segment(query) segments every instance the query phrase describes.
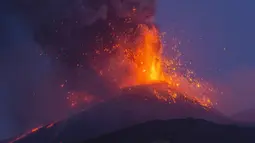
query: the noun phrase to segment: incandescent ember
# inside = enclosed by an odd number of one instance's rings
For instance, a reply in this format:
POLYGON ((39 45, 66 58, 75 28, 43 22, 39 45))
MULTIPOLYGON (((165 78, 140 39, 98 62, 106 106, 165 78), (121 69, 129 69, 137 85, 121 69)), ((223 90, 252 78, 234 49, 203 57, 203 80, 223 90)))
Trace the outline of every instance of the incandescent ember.
MULTIPOLYGON (((156 87, 153 92, 157 98, 167 101, 173 100, 181 93, 187 98, 196 102, 205 107, 211 107, 213 104, 209 97, 213 91, 209 85, 202 82, 194 78, 194 74, 191 70, 185 69, 185 73, 178 72, 178 69, 182 67, 180 62, 177 57, 172 59, 163 56, 163 46, 161 40, 162 38, 158 30, 155 26, 149 27, 146 25, 139 25, 139 34, 137 38, 132 42, 128 42, 125 38, 120 40, 117 47, 119 53, 111 57, 108 65, 104 65, 100 67, 95 68, 98 74, 116 83, 120 88, 124 88, 129 87, 140 85, 164 82, 168 86, 163 89, 168 92, 168 97, 164 96, 160 96, 160 93, 156 87)), ((97 52, 99 54, 107 51, 97 52)))
MULTIPOLYGON (((184 98, 189 100, 206 108, 210 108, 214 105, 210 97, 214 91, 210 85, 200 81, 194 78, 194 72, 186 68, 184 73, 179 72, 178 68, 182 68, 181 62, 177 59, 180 54, 177 54, 175 58, 171 59, 167 56, 163 56, 164 48, 162 44, 162 37, 158 30, 155 26, 149 27, 146 25, 139 25, 138 30, 139 30, 137 38, 133 41, 129 41, 128 36, 120 38, 119 42, 115 45, 117 50, 117 54, 111 56, 108 60, 108 64, 94 64, 93 68, 94 68, 101 77, 117 85, 120 89, 124 89, 128 87, 132 87, 142 85, 148 85, 156 83, 165 83, 153 88, 152 93, 159 99, 168 102, 175 103, 175 99, 179 96, 184 96, 184 98)), ((98 102, 99 100, 94 100, 93 96, 89 96, 84 93, 73 93, 67 98, 70 100, 72 108, 78 104, 90 104, 90 102, 98 102), (88 99, 90 100, 83 100, 88 99)), ((109 50, 104 49, 100 51, 95 51, 96 54, 100 55, 100 54, 109 52, 109 50)), ((176 46, 174 49, 177 50, 176 46)), ((102 101, 104 100, 100 99, 102 101)))
MULTIPOLYGON (((97 87, 103 90, 103 94, 112 94, 110 88, 118 89, 133 86, 155 82, 166 82, 170 89, 174 89, 190 98, 197 100, 202 106, 211 106, 212 103, 208 95, 215 91, 208 85, 194 78, 194 73, 183 66, 178 58, 181 54, 178 50, 179 41, 175 39, 175 44, 171 47, 176 54, 176 57, 171 58, 163 55, 166 51, 162 41, 162 36, 159 32, 153 20, 156 12, 156 0, 149 1, 147 0, 114 0, 95 2, 92 0, 85 0, 84 3, 77 3, 79 10, 69 11, 70 13, 54 19, 47 23, 42 25, 39 29, 36 35, 37 42, 41 44, 44 53, 53 59, 55 59, 66 68, 60 73, 63 74, 62 81, 66 81, 59 85, 73 94, 67 94, 72 106, 80 102, 74 100, 83 100, 80 93, 85 92, 84 97, 88 94, 95 96, 99 95, 97 87), (104 84, 96 83, 97 80, 104 84), (67 68, 68 72, 65 71, 67 68)), ((88 104, 88 99, 83 101, 88 104)), ((176 94, 171 93, 174 98, 176 94)))

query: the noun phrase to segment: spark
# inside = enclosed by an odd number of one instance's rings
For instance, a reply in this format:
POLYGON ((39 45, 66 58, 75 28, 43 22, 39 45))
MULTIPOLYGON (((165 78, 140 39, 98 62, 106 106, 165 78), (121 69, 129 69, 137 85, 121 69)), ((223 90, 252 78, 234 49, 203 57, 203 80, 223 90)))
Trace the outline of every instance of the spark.
MULTIPOLYGON (((142 32, 139 43, 136 48, 124 47, 126 53, 126 59, 130 58, 130 55, 133 56, 133 64, 136 65, 132 74, 132 77, 135 77, 134 82, 130 84, 130 83, 125 86, 132 86, 144 84, 148 84, 156 82, 164 82, 168 84, 170 89, 174 89, 179 90, 189 98, 195 101, 201 105, 207 107, 211 106, 213 104, 209 98, 200 99, 195 95, 187 95, 187 93, 191 93, 187 91, 187 90, 183 88, 184 84, 182 84, 184 79, 190 83, 190 88, 193 87, 199 89, 204 88, 208 88, 194 78, 194 72, 186 68, 186 73, 182 74, 178 73, 178 69, 183 65, 180 62, 179 57, 183 54, 176 48, 182 43, 175 39, 177 44, 171 48, 178 54, 172 59, 162 56, 162 44, 160 35, 157 29, 154 27, 150 29, 142 24, 141 26, 142 32)), ((175 99, 178 94, 174 92, 169 93, 169 97, 167 98, 161 96, 157 90, 154 90, 154 94, 156 97, 166 101, 170 101, 167 99, 175 99)), ((212 90, 209 88, 205 90, 212 90)), ((191 64, 191 61, 188 63, 191 64)))
MULTIPOLYGON (((111 48, 104 48, 95 50, 95 54, 102 55, 100 54, 107 53, 111 54, 114 49, 119 53, 109 59, 109 64, 104 65, 100 67, 100 66, 95 65, 95 69, 98 73, 98 75, 102 76, 115 83, 117 83, 118 87, 123 88, 140 85, 153 83, 158 82, 163 82, 169 85, 167 90, 179 91, 179 93, 173 92, 168 92, 168 97, 162 97, 156 89, 153 93, 157 98, 166 101, 173 101, 180 93, 182 94, 191 100, 194 101, 202 106, 210 107, 214 104, 209 97, 210 93, 214 91, 210 86, 206 85, 202 82, 195 78, 195 73, 191 70, 184 67, 187 65, 180 63, 180 58, 183 54, 179 51, 178 47, 182 43, 176 39, 178 38, 172 38, 174 44, 170 47, 176 55, 170 58, 167 56, 163 55, 163 45, 162 38, 157 28, 153 26, 150 28, 145 25, 139 25, 139 29, 140 35, 132 42, 128 42, 128 36, 120 36, 115 33, 112 35, 120 41, 111 48), (194 93, 197 89, 208 93, 194 93), (204 95, 201 97, 199 94, 204 95)), ((86 98, 86 94, 80 95, 74 94, 70 94, 69 99, 72 107, 74 107, 82 101, 87 103, 86 98)), ((188 64, 193 63, 190 60, 188 64)))

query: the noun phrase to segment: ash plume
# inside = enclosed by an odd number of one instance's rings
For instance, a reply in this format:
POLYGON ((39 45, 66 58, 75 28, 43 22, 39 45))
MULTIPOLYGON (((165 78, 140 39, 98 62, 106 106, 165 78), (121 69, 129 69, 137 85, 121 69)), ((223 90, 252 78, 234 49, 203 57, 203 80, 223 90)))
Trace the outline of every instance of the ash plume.
MULTIPOLYGON (((60 50, 53 47, 53 55, 43 56, 39 56, 47 43, 53 42, 55 47, 66 45, 65 40, 71 39, 77 45, 76 40, 82 40, 69 35, 78 31, 85 25, 93 25, 96 20, 104 20, 109 16, 115 19, 114 13, 119 12, 121 5, 127 11, 122 11, 120 17, 125 17, 128 13, 128 8, 129 0, 125 0, 125 4, 120 5, 119 1, 103 1, 67 0, 41 0, 37 1, 29 0, 7 0, 1 2, 2 10, 1 27, 1 54, 3 58, 1 62, 3 70, 1 70, 1 87, 0 91, 1 105, 1 115, 0 126, 0 139, 9 137, 24 131, 35 126, 67 116, 69 113, 69 108, 66 102, 64 95, 66 91, 58 88, 65 78, 59 74, 68 75, 74 72, 72 68, 76 60, 71 58, 61 61, 51 62, 56 56, 55 50, 60 50), (61 39, 46 39, 37 34, 44 30, 42 25, 48 25, 45 27, 52 28, 54 32, 56 28, 61 28, 61 39), (60 27, 63 20, 67 25, 60 27), (111 9, 117 6, 117 9, 111 9), (108 9, 108 15, 105 13, 108 9)), ((67 51, 73 54, 71 57, 76 55, 80 49, 67 49, 67 51)), ((138 0, 136 4, 142 3, 143 7, 148 3, 138 0)), ((154 9, 150 11, 150 15, 154 16, 154 9)), ((148 17, 142 13, 138 19, 142 17, 148 17)), ((94 49, 88 49, 85 48, 88 52, 94 49)), ((55 34, 50 32, 46 34, 55 34)))

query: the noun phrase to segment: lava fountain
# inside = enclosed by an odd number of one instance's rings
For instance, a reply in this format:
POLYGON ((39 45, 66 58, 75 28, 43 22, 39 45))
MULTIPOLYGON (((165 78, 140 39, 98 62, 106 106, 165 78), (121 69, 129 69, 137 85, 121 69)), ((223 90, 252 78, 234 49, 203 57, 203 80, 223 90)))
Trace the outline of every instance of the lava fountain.
MULTIPOLYGON (((208 84, 198 80, 194 78, 194 72, 185 68, 185 73, 178 72, 178 68, 179 69, 183 67, 179 59, 178 60, 179 53, 174 59, 169 59, 169 57, 163 56, 163 50, 162 37, 158 30, 155 26, 150 27, 146 25, 139 25, 137 30, 139 34, 135 40, 133 41, 128 40, 128 37, 122 36, 124 37, 119 38, 119 43, 114 47, 118 49, 116 56, 111 57, 108 63, 103 65, 99 67, 95 67, 96 71, 98 71, 98 74, 107 79, 112 81, 122 89, 135 86, 142 85, 147 85, 157 83, 164 83, 165 86, 155 88, 154 87, 152 91, 157 98, 167 101, 171 100, 172 102, 179 95, 184 96, 190 100, 194 101, 207 108, 212 107, 213 103, 209 97, 214 91, 212 87, 208 84)), ((108 52, 109 50, 105 50, 103 51, 97 51, 97 53, 108 52)))
MULTIPOLYGON (((128 55, 133 55, 133 67, 135 67, 131 74, 133 78, 134 76, 133 84, 127 86, 139 85, 144 84, 149 84, 157 82, 163 82, 167 84, 169 88, 163 89, 169 92, 168 96, 171 96, 171 99, 175 98, 178 94, 172 91, 177 91, 182 94, 183 94, 192 100, 199 102, 202 106, 209 107, 213 105, 209 97, 213 90, 210 86, 203 83, 193 78, 192 74, 195 74, 190 70, 186 69, 186 73, 183 75, 177 72, 177 68, 181 67, 181 63, 177 60, 172 59, 172 60, 162 56, 163 48, 160 34, 156 27, 149 28, 148 26, 140 25, 141 34, 142 33, 138 39, 137 46, 134 51, 128 51, 132 53, 125 54, 128 55), (201 94, 200 98, 197 94, 201 94), (197 90, 199 92, 193 92, 197 90), (207 93, 204 92, 207 91, 207 93)), ((156 91, 158 89, 154 89, 154 93, 161 93, 156 91)), ((126 48, 129 49, 134 49, 132 48, 126 48)))

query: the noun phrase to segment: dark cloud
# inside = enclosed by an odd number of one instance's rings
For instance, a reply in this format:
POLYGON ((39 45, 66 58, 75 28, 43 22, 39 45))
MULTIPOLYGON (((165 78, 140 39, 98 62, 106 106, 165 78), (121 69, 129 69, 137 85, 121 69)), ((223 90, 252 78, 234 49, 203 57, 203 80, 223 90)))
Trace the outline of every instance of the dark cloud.
MULTIPOLYGON (((42 44, 35 40, 35 33, 41 28, 42 24, 49 24, 49 26, 54 28, 53 19, 61 23, 64 17, 71 24, 63 28, 64 32, 68 32, 68 28, 74 29, 77 27, 82 26, 82 18, 84 18, 84 12, 82 0, 41 0, 37 1, 31 0, 6 0, 0 2, 2 14, 1 13, 0 42, 1 49, 0 53, 1 57, 0 85, 0 135, 0 139, 12 136, 35 126, 62 118, 68 115, 70 112, 65 95, 67 91, 59 88, 65 79, 62 75, 70 75, 68 79, 76 79, 77 77, 73 76, 73 71, 69 69, 63 64, 59 64, 59 62, 52 62, 52 59, 56 56, 40 56, 42 49, 42 44), (79 23, 77 24, 76 19, 79 23)), ((100 87, 100 90, 93 88, 92 92, 96 94, 105 93, 108 91, 103 90, 103 85, 99 84, 101 79, 94 79, 90 81, 87 77, 82 77, 84 81, 91 85, 83 85, 88 88, 93 86, 100 87), (92 85, 92 81, 96 81, 92 85)), ((94 74, 90 71, 86 74, 90 77, 94 74)), ((65 39, 59 42, 66 42, 65 39)), ((75 38, 71 37, 66 37, 69 38, 75 38)))
POLYGON ((15 8, 15 4, 10 6, 11 2, 3 1, 0 5, 4 5, 9 8, 4 10, 1 14, 1 24, 0 31, 1 29, 0 54, 1 58, 0 62, 1 64, 0 79, 1 77, 0 86, 0 102, 1 106, 0 111, 0 138, 6 138, 38 125, 38 124, 51 121, 63 117, 66 112, 65 106, 65 101, 63 97, 61 97, 61 92, 58 88, 58 82, 54 75, 55 75, 54 71, 47 57, 40 56, 40 46, 36 44, 34 40, 33 30, 34 24, 26 17, 27 15, 15 8))

